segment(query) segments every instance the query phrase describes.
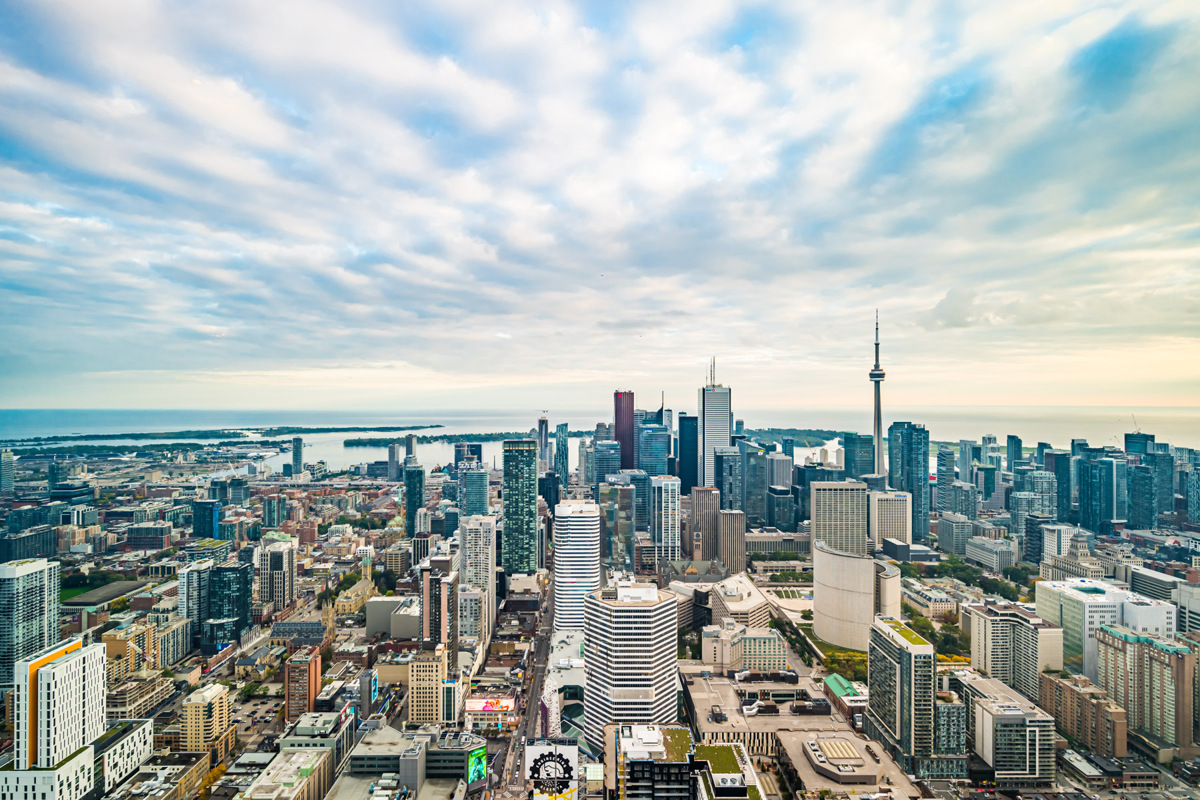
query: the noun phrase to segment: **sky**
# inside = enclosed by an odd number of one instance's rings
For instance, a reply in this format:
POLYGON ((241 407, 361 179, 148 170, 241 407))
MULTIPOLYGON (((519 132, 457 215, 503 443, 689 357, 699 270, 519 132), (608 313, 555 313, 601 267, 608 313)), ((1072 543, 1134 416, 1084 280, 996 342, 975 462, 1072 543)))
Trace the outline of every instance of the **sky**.
POLYGON ((664 2, 204 2, 0 1, 0 408, 524 408, 601 406, 616 386, 655 395, 686 411, 715 356, 718 380, 735 387, 741 408, 786 409, 868 403, 875 309, 879 311, 888 402, 903 405, 1196 405, 1200 376, 1200 10, 1198 2, 664 2))

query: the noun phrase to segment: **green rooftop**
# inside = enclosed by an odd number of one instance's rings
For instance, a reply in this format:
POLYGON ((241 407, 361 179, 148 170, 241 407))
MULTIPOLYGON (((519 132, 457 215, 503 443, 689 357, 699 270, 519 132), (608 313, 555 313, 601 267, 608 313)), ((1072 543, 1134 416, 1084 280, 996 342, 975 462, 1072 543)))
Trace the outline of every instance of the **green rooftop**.
POLYGON ((835 673, 830 675, 824 679, 824 683, 838 697, 853 696, 857 695, 857 691, 847 679, 840 675, 835 673))
POLYGON ((663 737, 663 741, 667 762, 686 762, 692 749, 693 739, 689 728, 679 726, 671 727, 664 726, 659 729, 663 737))
POLYGON ((911 644, 918 645, 930 645, 930 643, 901 622, 893 619, 885 619, 884 622, 890 626, 903 638, 911 644))
POLYGON ((741 769, 733 748, 726 744, 712 744, 710 745, 700 745, 695 748, 695 759, 708 761, 710 770, 715 774, 741 773, 741 769))

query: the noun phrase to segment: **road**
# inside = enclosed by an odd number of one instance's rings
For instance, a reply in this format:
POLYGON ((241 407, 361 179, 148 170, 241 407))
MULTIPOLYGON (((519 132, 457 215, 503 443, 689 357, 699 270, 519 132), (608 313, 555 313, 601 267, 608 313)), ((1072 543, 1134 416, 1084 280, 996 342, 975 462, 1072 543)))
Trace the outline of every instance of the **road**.
POLYGON ((531 655, 527 661, 525 701, 525 719, 519 730, 520 736, 515 732, 505 762, 507 781, 498 788, 497 794, 504 797, 525 797, 528 791, 524 775, 524 740, 538 738, 540 732, 538 728, 540 719, 539 704, 547 666, 553 631, 553 588, 552 583, 548 587, 541 620, 535 634, 531 655))

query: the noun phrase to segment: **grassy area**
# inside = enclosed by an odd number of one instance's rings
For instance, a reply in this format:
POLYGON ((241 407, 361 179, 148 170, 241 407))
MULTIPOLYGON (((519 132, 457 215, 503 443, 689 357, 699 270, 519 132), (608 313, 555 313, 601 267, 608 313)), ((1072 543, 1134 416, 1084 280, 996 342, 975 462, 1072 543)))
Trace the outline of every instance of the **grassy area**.
POLYGON ((698 745, 695 749, 695 758, 709 762, 711 771, 716 774, 737 773, 741 771, 733 748, 726 745, 698 745))
POLYGON ((92 587, 85 586, 83 587, 79 587, 64 589, 60 590, 60 601, 66 601, 89 591, 92 587))
POLYGON ((819 650, 826 656, 837 656, 841 655, 860 656, 866 656, 865 652, 839 647, 818 638, 813 631, 813 625, 808 623, 797 625, 819 650))

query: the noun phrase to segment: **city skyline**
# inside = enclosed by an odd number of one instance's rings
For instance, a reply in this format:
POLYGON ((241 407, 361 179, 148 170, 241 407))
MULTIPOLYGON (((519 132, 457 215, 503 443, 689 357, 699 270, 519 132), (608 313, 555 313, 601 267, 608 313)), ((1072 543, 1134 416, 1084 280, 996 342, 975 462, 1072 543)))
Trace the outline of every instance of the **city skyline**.
POLYGON ((888 380, 886 409, 995 402, 994 385, 1035 387, 1042 405, 1180 406, 1194 401, 1200 380, 1181 367, 1200 360, 1195 205, 1200 165, 1187 141, 1200 116, 1192 79, 1200 67, 1200 11, 1185 4, 1119 4, 1101 9, 1035 4, 952 14, 907 8, 897 17, 851 3, 803 11, 777 6, 639 4, 635 6, 442 4, 391 11, 369 4, 291 3, 287 17, 242 5, 121 7, 60 2, 6 8, 0 40, 0 169, 0 303, 22 311, 0 318, 0 375, 0 408, 479 408, 590 407, 615 384, 684 398, 702 384, 709 357, 717 357, 719 382, 738 388, 738 408, 834 407, 863 401, 873 310, 879 308, 888 380))

